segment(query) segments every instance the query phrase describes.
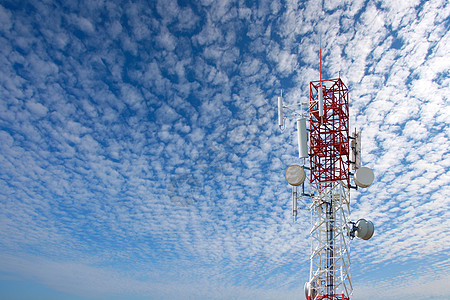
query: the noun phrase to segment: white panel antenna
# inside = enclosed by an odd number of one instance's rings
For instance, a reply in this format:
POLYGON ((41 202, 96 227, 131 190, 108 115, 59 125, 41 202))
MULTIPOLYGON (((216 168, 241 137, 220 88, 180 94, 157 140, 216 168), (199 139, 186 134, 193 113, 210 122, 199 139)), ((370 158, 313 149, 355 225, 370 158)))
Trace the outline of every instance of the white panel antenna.
POLYGON ((354 137, 351 141, 352 157, 351 159, 352 163, 353 170, 357 170, 358 169, 361 167, 361 132, 355 132, 355 136, 354 137))
POLYGON ((318 99, 319 111, 319 115, 320 117, 324 115, 324 104, 323 93, 323 89, 322 84, 320 84, 318 92, 318 99))
POLYGON ((283 126, 283 101, 281 96, 279 96, 278 99, 278 124, 281 129, 283 126))
POLYGON ((307 118, 300 118, 302 119, 297 119, 298 142, 299 156, 299 158, 307 158, 308 156, 307 141, 306 119, 307 118))

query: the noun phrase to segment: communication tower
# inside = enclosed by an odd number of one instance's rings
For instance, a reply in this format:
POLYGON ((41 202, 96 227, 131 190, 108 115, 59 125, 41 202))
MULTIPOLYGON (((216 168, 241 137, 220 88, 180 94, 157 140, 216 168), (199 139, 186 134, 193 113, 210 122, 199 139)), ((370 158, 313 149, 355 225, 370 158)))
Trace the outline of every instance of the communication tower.
POLYGON ((374 174, 368 167, 361 167, 361 134, 357 131, 351 136, 349 130, 349 96, 348 89, 340 78, 322 80, 321 75, 319 80, 310 82, 309 103, 301 103, 289 106, 284 106, 282 96, 278 97, 278 125, 283 131, 286 119, 297 119, 297 124, 299 155, 301 165, 290 165, 285 172, 286 179, 292 187, 293 217, 297 218, 297 203, 299 199, 307 201, 311 216, 310 236, 311 240, 310 263, 310 276, 309 281, 305 283, 305 295, 307 300, 351 300, 353 290, 350 273, 350 242, 355 236, 365 240, 370 239, 374 232, 374 227, 372 222, 362 219, 355 222, 350 221, 350 189, 365 188, 371 185, 374 179, 374 174), (305 184, 306 174, 305 170, 309 171, 309 193, 305 193, 305 184), (302 186, 302 193, 298 192, 298 186, 302 186), (352 186, 351 174, 356 185, 352 186))

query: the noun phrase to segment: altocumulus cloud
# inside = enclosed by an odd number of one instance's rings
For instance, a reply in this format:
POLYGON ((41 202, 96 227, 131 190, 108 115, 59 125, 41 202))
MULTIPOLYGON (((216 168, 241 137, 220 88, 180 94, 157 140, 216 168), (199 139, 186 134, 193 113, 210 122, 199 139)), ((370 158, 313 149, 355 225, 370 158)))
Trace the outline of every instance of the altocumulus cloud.
POLYGON ((294 132, 290 129, 281 134, 276 126, 275 99, 282 88, 287 104, 308 98, 309 81, 318 79, 318 41, 322 41, 323 77, 341 76, 350 90, 351 126, 363 130, 363 163, 375 170, 376 182, 369 189, 352 193, 352 220, 362 217, 374 220, 377 234, 368 242, 354 241, 352 248, 354 299, 408 299, 414 297, 450 297, 450 291, 443 283, 448 281, 449 229, 449 109, 449 4, 445 1, 316 1, 257 1, 219 1, 87 2, 31 1, 22 2, 4 1, 0 6, 0 268, 5 282, 10 278, 83 297, 144 297, 168 299, 288 299, 300 297, 309 271, 308 213, 304 210, 295 224, 290 217, 289 188, 282 177, 285 167, 296 161, 294 132))

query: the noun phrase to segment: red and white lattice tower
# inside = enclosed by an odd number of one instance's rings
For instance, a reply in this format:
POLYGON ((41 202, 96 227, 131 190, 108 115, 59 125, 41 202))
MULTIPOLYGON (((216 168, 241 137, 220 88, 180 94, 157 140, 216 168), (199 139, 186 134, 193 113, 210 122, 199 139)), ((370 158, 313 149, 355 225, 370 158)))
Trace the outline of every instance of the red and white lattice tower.
POLYGON ((353 292, 350 273, 350 241, 355 237, 365 240, 371 239, 374 232, 374 226, 372 222, 361 218, 356 222, 350 221, 350 188, 366 188, 370 186, 374 179, 373 171, 366 167, 361 167, 361 134, 355 132, 354 136, 349 135, 349 96, 348 89, 340 78, 322 80, 321 73, 321 49, 320 51, 320 80, 310 82, 310 92, 309 103, 301 103, 293 105, 284 106, 282 96, 278 98, 278 124, 281 130, 284 130, 285 119, 296 119, 297 123, 299 154, 299 158, 303 162, 303 166, 295 164, 288 167, 285 173, 286 180, 292 187, 293 217, 297 218, 297 200, 309 200, 308 208, 311 213, 311 229, 310 276, 309 280, 305 285, 305 295, 307 300, 350 300, 353 292), (306 173, 304 169, 310 170, 310 193, 305 193, 305 185, 306 173), (355 186, 351 186, 350 175, 353 175, 355 186), (309 119, 309 134, 307 128, 306 119, 309 119), (309 168, 305 165, 309 158, 309 168), (297 191, 301 184, 302 192, 297 191), (300 112, 296 107, 300 106, 300 112), (288 112, 286 116, 284 110, 288 112))
POLYGON ((311 251, 310 279, 305 290, 308 300, 330 299, 335 300, 350 299, 352 292, 350 273, 350 255, 349 251, 351 224, 349 224, 350 205, 350 187, 349 176, 350 166, 349 151, 350 147, 348 89, 340 78, 310 82, 310 110, 309 114, 310 136, 310 157, 311 219, 311 229, 310 233, 312 238, 311 251))
POLYGON ((307 300, 350 300, 353 289, 350 274, 350 241, 355 237, 367 240, 371 238, 374 232, 373 222, 361 219, 354 223, 350 219, 350 188, 367 188, 372 184, 374 177, 373 171, 366 167, 361 167, 361 134, 355 132, 354 136, 349 136, 349 98, 348 89, 340 78, 315 81, 310 82, 310 96, 309 103, 301 103, 293 105, 284 106, 282 96, 278 98, 278 125, 283 131, 286 119, 297 119, 297 124, 299 151, 299 157, 304 166, 293 164, 286 169, 285 176, 292 189, 293 217, 297 218, 297 201, 308 202, 307 208, 311 213, 311 229, 310 276, 309 280, 305 285, 305 295, 307 300), (310 170, 310 193, 305 193, 305 185, 306 173, 304 169, 310 170), (351 186, 351 178, 352 174, 355 186, 351 186), (302 193, 298 192, 298 186, 302 186, 302 193), (307 128, 307 119, 309 119, 309 134, 307 128), (309 168, 305 165, 309 158, 309 168), (300 111, 296 109, 300 105, 300 111))

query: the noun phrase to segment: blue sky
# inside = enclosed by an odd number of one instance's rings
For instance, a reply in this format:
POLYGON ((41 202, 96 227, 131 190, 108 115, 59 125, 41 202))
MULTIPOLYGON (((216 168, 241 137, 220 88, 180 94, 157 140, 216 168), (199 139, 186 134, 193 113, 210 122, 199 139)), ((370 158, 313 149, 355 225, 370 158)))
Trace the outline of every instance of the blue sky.
POLYGON ((285 167, 297 162, 293 123, 281 134, 277 128, 276 99, 282 89, 287 105, 309 98, 309 81, 318 80, 318 55, 320 39, 323 53, 323 78, 334 78, 340 73, 350 92, 351 127, 362 130, 362 162, 375 171, 375 182, 370 188, 352 192, 352 219, 366 218, 373 221, 377 230, 370 241, 352 241, 352 274, 355 299, 438 299, 450 297, 449 172, 450 17, 450 7, 446 0, 416 1, 229 1, 225 0, 173 1, 0 1, 0 299, 303 299, 303 285, 309 275, 309 212, 300 210, 297 223, 291 217, 290 189, 284 178, 285 167))

